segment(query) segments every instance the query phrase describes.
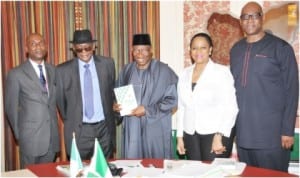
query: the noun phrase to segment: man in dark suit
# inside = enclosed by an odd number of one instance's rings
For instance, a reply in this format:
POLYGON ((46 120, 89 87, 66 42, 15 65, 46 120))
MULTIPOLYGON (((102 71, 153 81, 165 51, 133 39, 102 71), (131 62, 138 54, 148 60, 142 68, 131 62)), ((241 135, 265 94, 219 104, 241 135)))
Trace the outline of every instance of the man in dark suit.
POLYGON ((47 46, 43 38, 40 34, 34 33, 27 36, 26 46, 25 48, 28 55, 28 60, 19 66, 11 70, 8 74, 5 86, 5 110, 10 124, 13 130, 16 139, 20 147, 21 168, 25 168, 29 164, 34 164, 48 162, 52 162, 55 160, 56 152, 58 152, 60 148, 59 143, 59 136, 56 111, 56 103, 55 70, 54 66, 47 63, 44 60, 47 54, 47 46))
POLYGON ((73 50, 77 57, 62 64, 57 67, 57 102, 60 113, 64 121, 64 134, 67 154, 70 155, 71 147, 72 133, 75 132, 78 148, 82 159, 91 159, 93 152, 95 138, 98 139, 104 153, 107 158, 111 157, 113 152, 113 140, 115 136, 115 123, 112 109, 113 101, 113 91, 115 80, 115 68, 113 59, 106 57, 93 55, 95 48, 94 40, 92 38, 92 33, 88 30, 76 30, 73 37, 73 41, 69 41, 73 44, 73 50))

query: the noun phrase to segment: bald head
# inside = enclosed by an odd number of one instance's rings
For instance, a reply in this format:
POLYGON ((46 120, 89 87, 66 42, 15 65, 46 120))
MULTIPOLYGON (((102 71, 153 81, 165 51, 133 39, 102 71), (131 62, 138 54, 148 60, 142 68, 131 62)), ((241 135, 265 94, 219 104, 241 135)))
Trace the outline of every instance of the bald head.
POLYGON ((244 6, 241 11, 241 14, 247 14, 247 12, 251 11, 251 12, 255 11, 256 12, 263 12, 262 9, 262 7, 256 2, 249 2, 245 5, 244 6))

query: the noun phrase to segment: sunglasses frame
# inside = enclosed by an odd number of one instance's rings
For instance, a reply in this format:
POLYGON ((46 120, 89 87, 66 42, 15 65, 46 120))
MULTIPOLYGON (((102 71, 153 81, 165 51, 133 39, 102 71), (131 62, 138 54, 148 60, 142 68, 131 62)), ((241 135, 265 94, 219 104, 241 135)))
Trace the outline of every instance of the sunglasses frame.
POLYGON ((93 46, 87 46, 89 47, 79 48, 74 48, 74 51, 77 53, 82 53, 84 51, 89 52, 93 50, 93 46))

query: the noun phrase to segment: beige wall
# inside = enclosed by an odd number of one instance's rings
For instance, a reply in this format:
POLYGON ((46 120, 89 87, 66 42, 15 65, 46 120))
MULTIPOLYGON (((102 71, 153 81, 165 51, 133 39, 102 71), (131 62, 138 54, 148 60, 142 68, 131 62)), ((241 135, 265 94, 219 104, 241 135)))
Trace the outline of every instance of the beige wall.
POLYGON ((184 55, 183 36, 183 9, 183 2, 179 1, 174 2, 162 1, 160 4, 160 60, 166 63, 177 73, 183 69, 183 63, 182 63, 184 55))

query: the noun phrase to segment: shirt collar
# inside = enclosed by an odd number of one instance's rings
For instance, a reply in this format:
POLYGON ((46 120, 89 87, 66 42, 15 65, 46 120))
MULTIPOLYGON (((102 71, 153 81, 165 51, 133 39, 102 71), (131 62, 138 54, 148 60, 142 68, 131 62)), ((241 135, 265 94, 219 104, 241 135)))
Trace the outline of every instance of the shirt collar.
POLYGON ((30 58, 29 59, 30 63, 34 66, 38 67, 38 65, 40 65, 44 66, 44 60, 42 60, 41 64, 39 64, 30 58))
POLYGON ((82 67, 84 67, 85 64, 93 65, 94 64, 94 60, 93 55, 88 63, 87 63, 83 61, 78 58, 77 58, 79 62, 79 65, 82 67))

